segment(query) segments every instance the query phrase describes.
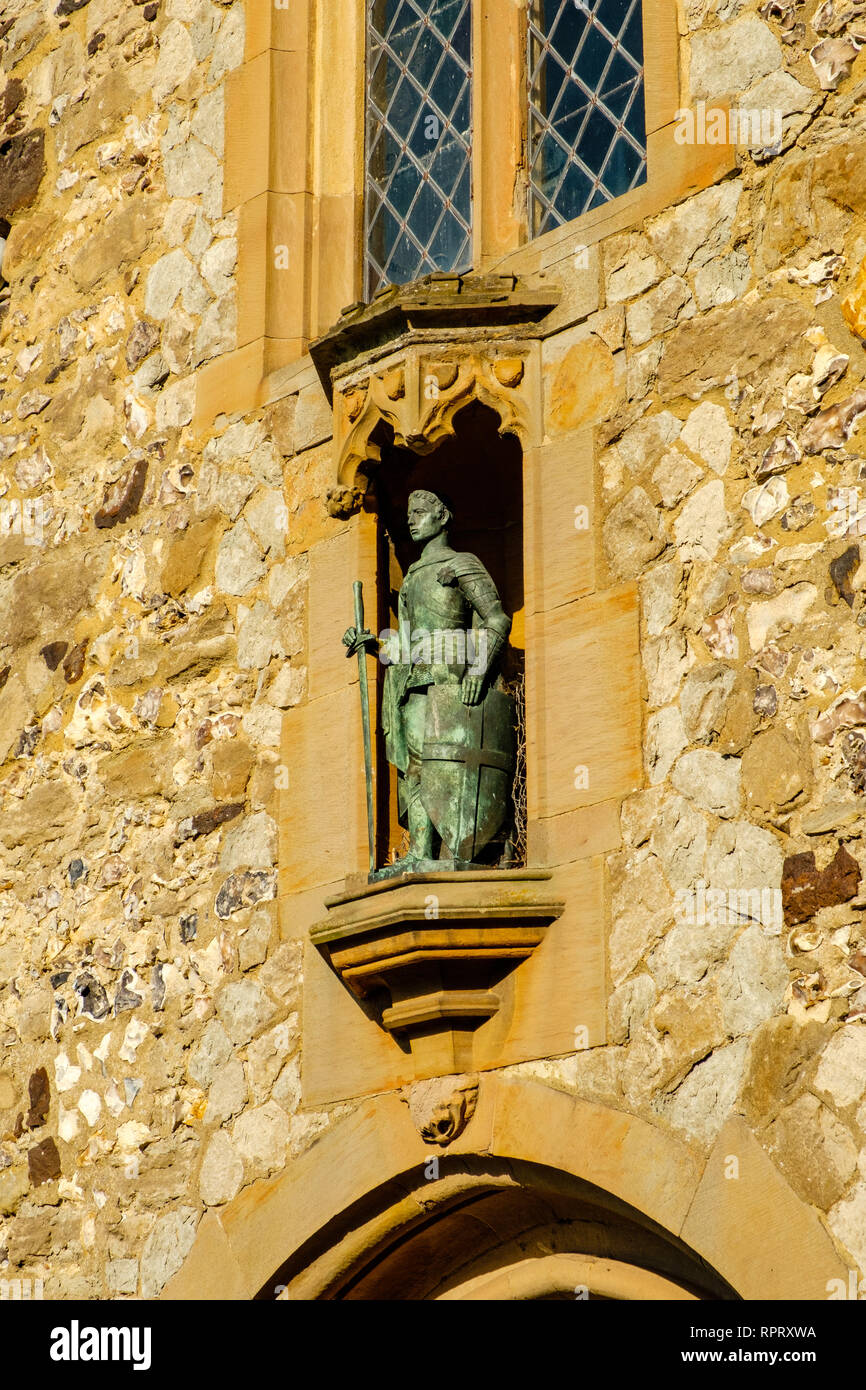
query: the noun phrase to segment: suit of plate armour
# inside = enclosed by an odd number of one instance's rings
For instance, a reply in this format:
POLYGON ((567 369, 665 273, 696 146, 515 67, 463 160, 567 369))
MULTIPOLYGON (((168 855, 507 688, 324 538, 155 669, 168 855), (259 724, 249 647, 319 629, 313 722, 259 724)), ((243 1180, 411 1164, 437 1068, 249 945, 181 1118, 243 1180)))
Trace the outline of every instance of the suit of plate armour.
POLYGON ((405 825, 409 806, 420 797, 421 755, 423 748, 427 708, 426 692, 432 685, 459 684, 467 673, 473 670, 474 651, 483 657, 486 642, 491 675, 499 651, 510 633, 511 621, 503 611, 493 579, 476 555, 452 551, 426 560, 422 558, 409 567, 399 596, 398 619, 403 642, 400 657, 386 672, 383 706, 383 723, 388 761, 398 768, 398 797, 400 820, 405 825), (440 661, 422 659, 429 655, 453 658, 440 661))

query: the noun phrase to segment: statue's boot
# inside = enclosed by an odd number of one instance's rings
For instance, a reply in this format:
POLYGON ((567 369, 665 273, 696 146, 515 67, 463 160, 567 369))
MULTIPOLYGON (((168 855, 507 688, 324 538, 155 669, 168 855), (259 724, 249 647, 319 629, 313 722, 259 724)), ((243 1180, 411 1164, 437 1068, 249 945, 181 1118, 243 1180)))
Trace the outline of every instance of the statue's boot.
POLYGON ((408 853, 377 872, 375 878, 391 877, 408 873, 431 872, 442 867, 434 858, 433 852, 434 836, 434 827, 421 802, 419 779, 416 775, 409 783, 413 793, 407 809, 407 816, 410 844, 410 848, 408 853))

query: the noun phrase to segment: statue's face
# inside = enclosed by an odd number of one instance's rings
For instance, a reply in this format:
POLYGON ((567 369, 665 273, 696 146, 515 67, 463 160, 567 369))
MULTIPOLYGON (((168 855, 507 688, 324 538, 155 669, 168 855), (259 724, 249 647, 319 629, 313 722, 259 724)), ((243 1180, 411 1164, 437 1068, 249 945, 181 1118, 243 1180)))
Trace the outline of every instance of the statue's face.
POLYGON ((439 501, 424 493, 414 493, 409 497, 408 514, 408 524, 411 537, 415 541, 426 541, 443 532, 447 525, 447 515, 439 501))

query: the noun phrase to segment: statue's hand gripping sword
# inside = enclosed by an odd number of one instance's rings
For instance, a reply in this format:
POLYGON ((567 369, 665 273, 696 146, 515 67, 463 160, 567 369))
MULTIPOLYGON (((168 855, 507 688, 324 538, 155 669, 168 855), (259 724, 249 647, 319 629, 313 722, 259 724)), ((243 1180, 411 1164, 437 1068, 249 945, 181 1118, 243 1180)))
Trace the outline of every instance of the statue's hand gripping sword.
POLYGON ((364 628, 363 588, 361 581, 356 581, 353 586, 354 596, 355 626, 347 630, 342 640, 347 649, 346 657, 358 656, 364 746, 370 874, 375 873, 376 869, 372 753, 371 733, 366 656, 368 649, 373 650, 379 644, 374 634, 364 628))

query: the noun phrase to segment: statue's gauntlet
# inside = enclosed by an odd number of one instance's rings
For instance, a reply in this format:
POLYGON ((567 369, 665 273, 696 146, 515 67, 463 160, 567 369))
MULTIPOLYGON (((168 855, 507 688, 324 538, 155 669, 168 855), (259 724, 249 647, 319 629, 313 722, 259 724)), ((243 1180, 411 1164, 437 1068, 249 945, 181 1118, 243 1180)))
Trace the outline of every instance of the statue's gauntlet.
POLYGON ((473 629, 473 649, 469 654, 470 660, 466 674, 470 676, 487 677, 494 671, 501 651, 506 640, 494 629, 485 626, 473 629))

